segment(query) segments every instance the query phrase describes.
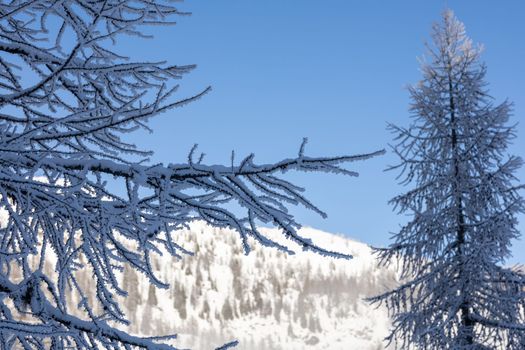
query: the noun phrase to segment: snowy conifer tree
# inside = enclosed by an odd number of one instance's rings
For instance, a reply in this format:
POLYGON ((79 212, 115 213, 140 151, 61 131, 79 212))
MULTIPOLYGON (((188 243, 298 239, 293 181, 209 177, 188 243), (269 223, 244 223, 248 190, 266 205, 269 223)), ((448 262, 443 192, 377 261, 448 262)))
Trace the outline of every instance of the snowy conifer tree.
POLYGON ((517 229, 517 215, 524 210, 524 202, 518 191, 513 174, 522 164, 521 158, 505 154, 509 143, 515 136, 513 125, 509 126, 510 103, 506 101, 496 106, 488 94, 484 80, 486 68, 479 60, 480 48, 474 46, 465 33, 464 25, 456 19, 452 11, 445 11, 442 24, 436 24, 433 29, 433 45, 429 47, 430 62, 422 64, 423 80, 409 89, 412 101, 413 122, 408 128, 389 126, 397 137, 393 149, 402 161, 391 169, 400 169, 403 183, 413 186, 411 190, 392 199, 391 202, 400 213, 409 215, 408 223, 393 235, 394 243, 378 253, 384 264, 400 259, 405 282, 397 288, 370 300, 377 303, 385 302, 393 318, 393 330, 388 339, 401 349, 523 349, 525 345, 522 340, 524 335, 523 310, 525 279, 521 273, 503 266, 510 253, 511 241, 519 236, 517 229))
POLYGON ((287 250, 264 236, 255 226, 261 222, 279 227, 286 236, 304 248, 337 257, 349 256, 325 250, 297 234, 298 224, 288 212, 287 206, 300 204, 325 215, 301 194, 302 189, 280 177, 280 173, 292 170, 356 175, 340 165, 374 156, 307 157, 302 146, 297 157, 265 165, 255 165, 253 155, 227 166, 206 166, 201 156, 191 152, 185 164, 146 164, 148 154, 124 139, 125 134, 146 126, 147 119, 200 98, 209 88, 190 98, 175 100, 176 82, 194 67, 129 60, 117 51, 116 40, 125 35, 141 37, 144 25, 170 24, 174 15, 184 15, 169 1, 123 0, 13 0, 0 3, 0 213, 5 219, 0 228, 0 342, 2 349, 21 347, 25 349, 104 348, 127 348, 169 349, 162 339, 140 338, 114 328, 115 323, 128 323, 114 296, 127 294, 116 278, 126 263, 147 276, 154 286, 164 288, 169 287, 156 277, 149 258, 163 250, 174 256, 189 253, 171 239, 191 221, 201 219, 215 226, 235 228, 243 238, 245 251, 249 251, 246 237, 251 236, 265 245, 287 250), (77 280, 75 273, 81 269, 92 271, 92 281, 77 280), (121 184, 122 191, 107 185, 108 179, 121 184), (77 295, 78 305, 69 305, 72 295, 77 295), (243 210, 232 210, 231 202, 237 203, 243 210))

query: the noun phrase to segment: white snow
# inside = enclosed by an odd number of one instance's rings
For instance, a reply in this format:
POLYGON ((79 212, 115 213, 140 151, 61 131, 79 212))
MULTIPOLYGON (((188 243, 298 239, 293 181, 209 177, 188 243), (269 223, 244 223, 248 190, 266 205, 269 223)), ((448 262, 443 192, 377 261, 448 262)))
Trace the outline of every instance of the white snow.
MULTIPOLYGON (((382 339, 388 334, 389 320, 385 309, 371 307, 362 298, 377 294, 396 283, 396 272, 376 267, 376 261, 367 245, 336 235, 309 228, 302 229, 300 233, 322 247, 353 255, 355 259, 349 260, 329 258, 296 249, 297 255, 291 255, 254 243, 253 250, 248 256, 244 255, 238 234, 230 230, 213 228, 201 222, 196 222, 187 230, 177 232, 178 243, 195 252, 195 256, 176 261, 168 258, 154 259, 153 263, 161 279, 171 285, 168 290, 154 289, 145 278, 130 270, 124 272, 124 287, 132 293, 123 304, 132 323, 129 331, 143 335, 180 334, 174 345, 196 349, 208 349, 234 339, 240 340, 239 349, 384 349, 382 339)), ((266 234, 285 243, 276 230, 263 229, 266 234)))

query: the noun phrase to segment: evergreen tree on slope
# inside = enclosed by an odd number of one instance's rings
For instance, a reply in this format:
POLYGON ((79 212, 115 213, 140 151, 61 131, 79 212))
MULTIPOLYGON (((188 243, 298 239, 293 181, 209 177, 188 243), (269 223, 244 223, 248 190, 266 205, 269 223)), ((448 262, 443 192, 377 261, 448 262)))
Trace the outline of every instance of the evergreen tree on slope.
POLYGON ((393 149, 402 161, 390 169, 400 169, 404 184, 414 188, 390 200, 399 213, 409 214, 410 219, 393 237, 394 242, 389 248, 377 250, 382 263, 386 264, 400 258, 405 283, 394 290, 370 299, 374 303, 384 302, 393 316, 393 331, 387 339, 403 349, 524 349, 524 336, 523 309, 525 279, 521 273, 503 266, 505 259, 509 257, 511 241, 519 236, 517 229, 517 215, 524 210, 524 204, 513 174, 522 164, 520 157, 506 156, 506 149, 515 135, 513 126, 509 126, 511 104, 507 101, 493 106, 492 98, 488 95, 484 79, 486 70, 479 59, 481 49, 473 45, 465 33, 464 25, 456 19, 452 11, 445 11, 442 24, 436 24, 433 29, 433 46, 429 47, 431 62, 422 66, 423 80, 409 90, 412 100, 413 123, 407 128, 389 126, 396 136, 393 149))

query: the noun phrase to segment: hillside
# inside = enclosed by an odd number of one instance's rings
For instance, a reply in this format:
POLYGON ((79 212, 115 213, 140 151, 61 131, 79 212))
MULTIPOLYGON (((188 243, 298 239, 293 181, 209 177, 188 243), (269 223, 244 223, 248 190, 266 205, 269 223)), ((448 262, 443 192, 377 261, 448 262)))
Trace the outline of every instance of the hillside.
MULTIPOLYGON (((185 257, 179 261, 155 259, 153 263, 160 277, 171 284, 169 291, 156 289, 134 271, 126 270, 123 276, 125 287, 132 295, 123 302, 132 322, 131 331, 145 335, 179 333, 176 345, 196 349, 210 349, 234 338, 241 341, 240 349, 349 349, 376 350, 383 349, 382 340, 387 332, 389 321, 383 308, 375 309, 363 302, 362 298, 379 292, 396 281, 393 270, 378 269, 368 246, 342 237, 308 228, 302 229, 301 234, 308 236, 321 246, 353 254, 355 259, 349 261, 330 259, 312 253, 299 251, 293 257, 279 251, 256 245, 248 257, 243 254, 238 236, 233 231, 212 228, 202 223, 194 223, 190 229, 178 232, 178 242, 195 253, 195 257, 185 257)), ((276 231, 266 230, 268 234, 275 236, 276 231)))
MULTIPOLYGON (((152 262, 158 277, 172 286, 168 290, 154 288, 144 277, 128 267, 121 276, 123 287, 131 294, 120 302, 131 322, 129 329, 132 333, 151 336, 178 333, 178 338, 174 343, 177 347, 208 350, 234 339, 240 340, 239 350, 285 349, 378 350, 385 348, 382 339, 386 336, 389 323, 385 308, 372 308, 361 299, 376 294, 396 283, 396 273, 391 269, 378 268, 369 246, 344 237, 304 227, 300 233, 323 247, 354 255, 350 261, 324 257, 297 249, 295 255, 288 255, 278 250, 264 247, 252 242, 253 250, 248 256, 244 255, 239 237, 234 231, 214 228, 197 221, 189 229, 177 231, 177 243, 196 254, 178 259, 155 256, 152 262)), ((88 293, 87 298, 94 300, 93 280, 89 269, 80 269, 76 274, 79 282, 88 293)), ((264 229, 265 233, 283 243, 287 243, 275 230, 264 229)), ((45 265, 46 274, 53 275, 54 262, 45 265)), ((5 221, 6 213, 0 210, 0 223, 5 221)), ((71 306, 78 304, 77 297, 72 295, 71 306)))

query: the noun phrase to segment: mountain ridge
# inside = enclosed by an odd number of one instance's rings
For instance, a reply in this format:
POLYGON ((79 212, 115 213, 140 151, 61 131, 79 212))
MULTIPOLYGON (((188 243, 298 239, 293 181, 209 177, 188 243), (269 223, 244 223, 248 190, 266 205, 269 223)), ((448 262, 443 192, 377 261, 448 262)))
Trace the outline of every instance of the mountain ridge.
MULTIPOLYGON (((122 301, 131 323, 129 331, 145 335, 179 333, 179 338, 173 345, 195 349, 211 349, 233 339, 241 341, 238 349, 347 349, 379 350, 384 348, 383 340, 390 325, 386 310, 368 305, 363 298, 377 294, 397 283, 397 274, 393 269, 380 268, 367 245, 344 237, 309 228, 302 228, 300 234, 312 239, 318 246, 354 255, 352 260, 335 259, 296 249, 296 255, 290 255, 276 249, 265 247, 251 240, 252 252, 244 256, 240 239, 236 231, 211 227, 202 222, 195 222, 190 227, 176 232, 176 242, 196 254, 192 257, 187 255, 178 261, 154 258, 152 263, 160 278, 171 285, 168 290, 157 289, 148 284, 147 280, 131 269, 126 269, 122 277, 123 286, 131 295, 122 301)), ((293 249, 297 247, 283 239, 277 230, 263 229, 264 233, 293 249)))
MULTIPOLYGON (((173 232, 175 242, 195 254, 176 259, 167 254, 152 256, 151 262, 158 278, 170 285, 169 289, 159 289, 150 284, 146 277, 127 265, 119 276, 120 284, 128 293, 128 297, 116 297, 130 322, 129 326, 115 325, 133 334, 145 336, 159 336, 177 333, 173 346, 198 350, 213 349, 236 338, 239 342, 238 350, 283 349, 380 350, 386 348, 383 339, 388 333, 390 323, 385 307, 373 307, 362 300, 391 288, 398 283, 399 276, 393 267, 379 267, 369 245, 341 236, 306 227, 298 232, 323 248, 353 255, 350 260, 327 257, 302 249, 288 240, 276 229, 260 228, 264 234, 295 251, 294 256, 249 239, 252 250, 248 256, 244 254, 239 234, 232 230, 212 227, 201 221, 195 221, 186 228, 173 232)), ((96 302, 92 273, 88 267, 75 271, 76 278, 97 313, 101 311, 96 302)), ((49 277, 54 275, 56 258, 47 255, 44 271, 49 277)), ((68 303, 73 311, 80 301, 78 295, 70 294, 68 303)), ((7 218, 7 212, 0 210, 0 227, 7 218)), ((76 315, 85 318, 77 308, 76 315)), ((82 256, 79 263, 87 266, 82 256)), ((35 254, 35 265, 39 260, 35 254)))

